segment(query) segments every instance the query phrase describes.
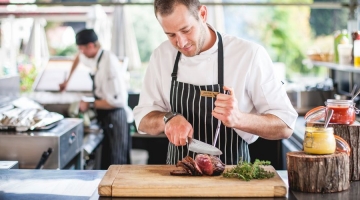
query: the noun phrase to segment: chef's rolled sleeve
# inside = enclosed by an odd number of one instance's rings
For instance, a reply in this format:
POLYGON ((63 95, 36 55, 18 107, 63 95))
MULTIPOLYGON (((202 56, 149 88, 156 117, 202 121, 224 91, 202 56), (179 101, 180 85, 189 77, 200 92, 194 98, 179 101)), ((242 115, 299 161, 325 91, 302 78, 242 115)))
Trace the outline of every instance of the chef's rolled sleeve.
POLYGON ((251 83, 249 85, 250 97, 252 95, 253 103, 258 113, 267 114, 272 114, 278 117, 287 124, 288 128, 294 129, 296 120, 298 115, 296 111, 293 107, 288 97, 281 81, 275 76, 271 60, 265 50, 261 46, 258 51, 254 60, 254 64, 250 72, 252 78, 249 79, 251 83))
POLYGON ((106 100, 107 101, 109 105, 119 108, 120 107, 124 108, 127 104, 127 98, 128 96, 126 86, 125 75, 123 70, 119 66, 118 61, 114 58, 109 59, 111 60, 108 65, 108 71, 107 69, 106 74, 103 78, 102 85, 101 83, 102 98, 106 100))

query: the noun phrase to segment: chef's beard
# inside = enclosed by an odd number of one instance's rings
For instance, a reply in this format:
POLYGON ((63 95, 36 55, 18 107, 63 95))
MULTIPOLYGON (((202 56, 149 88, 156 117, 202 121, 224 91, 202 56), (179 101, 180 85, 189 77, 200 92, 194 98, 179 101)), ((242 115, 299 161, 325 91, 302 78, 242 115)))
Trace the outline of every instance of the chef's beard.
POLYGON ((200 31, 199 38, 197 43, 197 47, 196 50, 195 55, 199 55, 201 51, 202 47, 203 48, 205 41, 205 37, 206 33, 205 28, 201 23, 200 25, 200 31))
POLYGON ((206 32, 205 30, 206 26, 205 28, 202 24, 198 24, 200 25, 200 31, 199 36, 196 42, 192 44, 196 46, 195 51, 194 53, 189 54, 189 52, 185 52, 181 50, 178 46, 176 46, 179 51, 183 54, 188 57, 192 57, 200 54, 205 42, 205 36, 206 32))

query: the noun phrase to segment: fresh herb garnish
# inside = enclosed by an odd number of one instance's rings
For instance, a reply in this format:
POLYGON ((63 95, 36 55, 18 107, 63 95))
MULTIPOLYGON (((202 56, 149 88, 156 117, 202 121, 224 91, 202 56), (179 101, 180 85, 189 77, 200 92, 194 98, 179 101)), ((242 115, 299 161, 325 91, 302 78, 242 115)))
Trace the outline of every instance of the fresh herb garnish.
POLYGON ((237 178, 242 179, 246 181, 250 181, 252 179, 266 179, 274 177, 275 173, 273 172, 266 171, 262 166, 266 165, 270 165, 272 163, 269 161, 261 161, 257 159, 255 161, 253 164, 250 162, 242 161, 242 159, 240 159, 239 163, 234 167, 232 169, 228 170, 223 173, 223 177, 230 178, 237 178))

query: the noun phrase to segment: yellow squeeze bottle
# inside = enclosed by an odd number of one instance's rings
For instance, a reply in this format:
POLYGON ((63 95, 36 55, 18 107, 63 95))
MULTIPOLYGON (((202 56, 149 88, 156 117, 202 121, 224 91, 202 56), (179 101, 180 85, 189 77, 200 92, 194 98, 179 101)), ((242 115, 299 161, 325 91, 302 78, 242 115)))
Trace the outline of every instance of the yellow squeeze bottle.
POLYGON ((354 67, 359 68, 360 66, 360 36, 358 36, 354 41, 354 67))

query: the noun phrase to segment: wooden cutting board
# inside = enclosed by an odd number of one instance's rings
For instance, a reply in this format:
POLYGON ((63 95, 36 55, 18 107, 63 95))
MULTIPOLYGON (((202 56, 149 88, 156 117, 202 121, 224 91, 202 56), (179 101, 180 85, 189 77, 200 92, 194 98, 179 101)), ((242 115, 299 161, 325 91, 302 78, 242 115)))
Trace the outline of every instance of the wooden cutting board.
MULTIPOLYGON (((275 176, 270 179, 245 181, 234 178, 225 178, 221 176, 174 176, 170 175, 170 171, 178 168, 172 165, 111 165, 102 179, 98 187, 98 192, 100 196, 124 197, 285 197, 287 193, 287 186, 283 181, 272 166, 265 166, 265 170, 275 172, 275 176)), ((228 169, 233 166, 227 166, 228 169)))

